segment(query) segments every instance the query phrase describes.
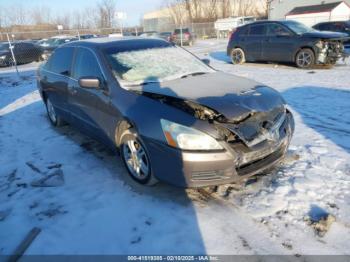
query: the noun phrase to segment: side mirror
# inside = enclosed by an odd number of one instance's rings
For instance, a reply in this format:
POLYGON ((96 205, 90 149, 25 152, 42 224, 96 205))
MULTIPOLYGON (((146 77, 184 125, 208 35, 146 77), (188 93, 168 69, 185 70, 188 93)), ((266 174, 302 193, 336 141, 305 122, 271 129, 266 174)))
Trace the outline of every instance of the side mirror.
POLYGON ((200 60, 207 65, 210 65, 210 59, 207 59, 205 58, 200 60))
POLYGON ((92 78, 94 77, 88 78, 83 77, 85 78, 79 78, 79 84, 82 88, 93 89, 100 89, 100 80, 97 78, 92 78))

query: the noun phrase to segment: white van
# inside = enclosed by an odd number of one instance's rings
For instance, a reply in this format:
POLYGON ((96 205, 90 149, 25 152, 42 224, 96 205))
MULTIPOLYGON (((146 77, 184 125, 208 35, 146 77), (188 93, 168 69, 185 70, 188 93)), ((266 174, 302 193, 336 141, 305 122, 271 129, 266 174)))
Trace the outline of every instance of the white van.
POLYGON ((256 21, 256 18, 252 16, 245 16, 241 17, 233 17, 229 18, 219 19, 215 22, 214 26, 217 32, 218 37, 221 38, 227 38, 229 33, 230 32, 234 29, 245 24, 250 23, 256 21))

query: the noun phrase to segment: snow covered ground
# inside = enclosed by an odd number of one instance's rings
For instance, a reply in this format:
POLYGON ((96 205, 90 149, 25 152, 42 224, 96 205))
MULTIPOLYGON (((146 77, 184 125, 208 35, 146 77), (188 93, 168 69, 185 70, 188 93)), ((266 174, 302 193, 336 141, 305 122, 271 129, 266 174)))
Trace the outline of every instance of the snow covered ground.
POLYGON ((286 161, 270 173, 253 178, 240 185, 230 185, 219 187, 215 193, 208 190, 187 190, 175 188, 162 184, 152 188, 144 188, 133 183, 128 177, 120 159, 101 145, 69 126, 56 129, 50 126, 43 104, 36 89, 35 65, 25 67, 18 78, 12 69, 0 70, 0 254, 10 254, 34 226, 42 230, 25 254, 265 254, 350 254, 350 70, 349 61, 341 62, 333 69, 299 70, 289 65, 255 64, 233 66, 225 55, 226 41, 212 41, 200 41, 189 49, 199 56, 210 58, 213 68, 254 79, 279 90, 287 101, 295 116, 296 130, 286 161), (335 219, 327 232, 316 232, 312 221, 326 215, 335 219), (43 187, 44 182, 52 187, 43 187))

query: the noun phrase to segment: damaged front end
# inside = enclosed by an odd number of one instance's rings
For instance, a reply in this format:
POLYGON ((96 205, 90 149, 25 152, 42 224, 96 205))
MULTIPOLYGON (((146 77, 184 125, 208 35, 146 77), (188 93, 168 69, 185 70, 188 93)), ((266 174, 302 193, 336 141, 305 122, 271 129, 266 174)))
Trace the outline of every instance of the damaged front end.
POLYGON ((189 100, 163 95, 145 92, 142 92, 143 95, 159 101, 162 103, 175 107, 193 116, 199 120, 205 121, 216 130, 219 138, 230 156, 229 164, 230 168, 222 166, 222 171, 219 166, 210 171, 203 171, 200 166, 196 167, 189 172, 189 184, 193 183, 205 185, 211 182, 216 184, 229 181, 234 182, 255 174, 275 164, 282 159, 285 154, 294 130, 294 122, 292 114, 283 104, 266 111, 250 111, 230 119, 214 109, 189 100))
POLYGON ((319 64, 328 64, 332 65, 336 63, 339 59, 344 59, 350 55, 345 52, 344 44, 343 44, 346 39, 342 38, 338 38, 340 39, 327 39, 319 40, 315 45, 317 51, 316 54, 316 62, 319 64))

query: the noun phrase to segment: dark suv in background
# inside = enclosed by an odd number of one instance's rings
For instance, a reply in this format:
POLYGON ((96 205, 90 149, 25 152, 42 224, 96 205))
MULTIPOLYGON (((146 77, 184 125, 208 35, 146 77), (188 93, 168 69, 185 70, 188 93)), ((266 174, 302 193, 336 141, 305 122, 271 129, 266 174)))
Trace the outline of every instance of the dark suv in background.
MULTIPOLYGON (((323 22, 315 25, 313 28, 320 31, 328 31, 339 32, 347 34, 350 38, 350 21, 334 21, 330 22, 323 22)), ((350 48, 350 40, 344 42, 344 44, 346 48, 350 48)))
POLYGON ((343 42, 348 40, 347 35, 342 33, 332 32, 322 32, 315 30, 295 21, 285 20, 287 21, 261 21, 249 24, 238 28, 232 34, 227 49, 227 53, 231 58, 233 64, 241 64, 247 61, 289 62, 294 63, 301 68, 309 68, 316 64, 323 64, 332 65, 336 63, 338 59, 344 56, 344 49, 343 42))
POLYGON ((194 37, 189 28, 183 28, 181 29, 175 29, 171 37, 171 42, 172 42, 178 45, 181 45, 181 41, 182 41, 182 45, 185 45, 192 46, 194 42, 194 37))

